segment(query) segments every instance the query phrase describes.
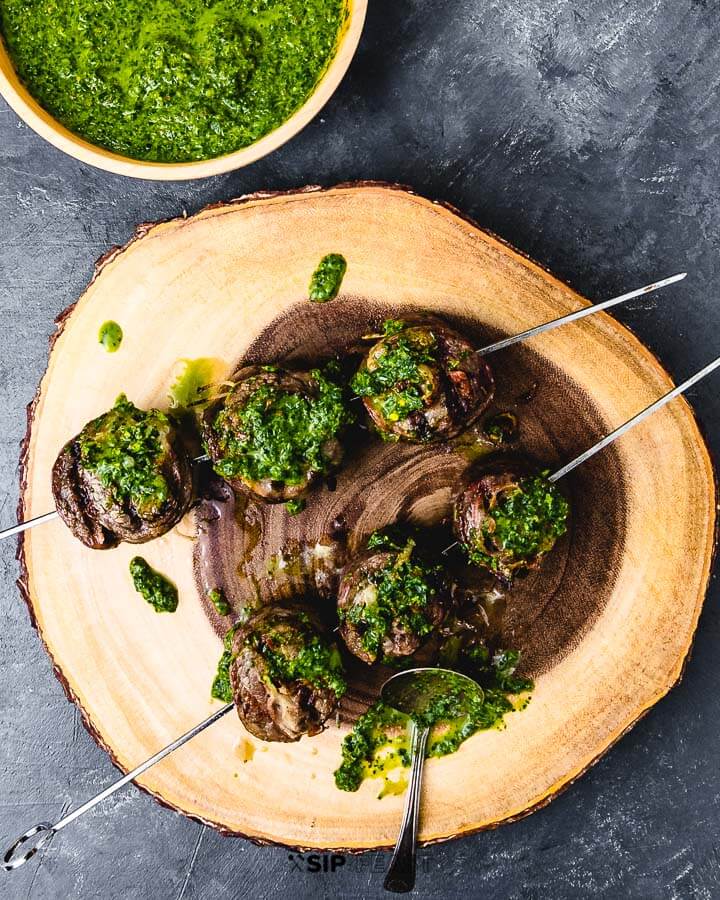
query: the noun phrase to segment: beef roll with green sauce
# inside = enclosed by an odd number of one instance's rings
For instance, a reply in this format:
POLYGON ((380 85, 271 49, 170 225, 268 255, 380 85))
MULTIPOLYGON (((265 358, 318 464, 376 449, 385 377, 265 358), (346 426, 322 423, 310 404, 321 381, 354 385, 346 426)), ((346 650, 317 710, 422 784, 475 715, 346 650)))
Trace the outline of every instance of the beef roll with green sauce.
POLYGON ((191 463, 173 422, 166 414, 155 409, 145 411, 138 408, 121 393, 112 409, 87 424, 61 451, 52 469, 52 489, 57 511, 64 522, 82 543, 93 549, 109 549, 122 542, 141 543, 151 540, 169 531, 187 511, 191 502, 193 489, 191 463))
POLYGON ((448 594, 441 567, 430 563, 417 552, 414 540, 408 539, 403 545, 382 534, 375 534, 369 539, 367 552, 346 567, 341 576, 337 604, 341 635, 350 651, 366 663, 384 662, 409 657, 419 649, 437 628, 445 616, 448 604, 448 594))
POLYGON ((294 501, 303 496, 314 481, 329 474, 340 465, 343 453, 339 435, 349 420, 342 389, 318 369, 305 373, 290 372, 274 366, 249 367, 238 373, 227 394, 205 412, 203 422, 204 442, 216 472, 223 477, 237 490, 244 488, 270 502, 294 501))
POLYGON ((498 461, 492 464, 461 493, 455 502, 454 521, 456 535, 463 546, 471 563, 488 570, 508 584, 517 571, 537 569, 546 555, 568 528, 569 504, 556 485, 548 480, 548 471, 536 473, 527 465, 510 461, 498 461))
POLYGON ((335 643, 328 638, 310 610, 300 606, 287 607, 270 606, 259 611, 245 624, 237 628, 232 636, 230 678, 234 700, 241 720, 248 731, 262 740, 288 742, 298 741, 303 735, 314 735, 320 732, 347 689, 340 652, 335 643))
POLYGON ((369 351, 352 381, 352 390, 361 398, 376 429, 387 439, 422 443, 447 440, 462 432, 487 408, 494 394, 494 380, 489 366, 467 341, 446 325, 434 320, 421 324, 409 324, 402 321, 389 320, 384 323, 382 337, 369 351))

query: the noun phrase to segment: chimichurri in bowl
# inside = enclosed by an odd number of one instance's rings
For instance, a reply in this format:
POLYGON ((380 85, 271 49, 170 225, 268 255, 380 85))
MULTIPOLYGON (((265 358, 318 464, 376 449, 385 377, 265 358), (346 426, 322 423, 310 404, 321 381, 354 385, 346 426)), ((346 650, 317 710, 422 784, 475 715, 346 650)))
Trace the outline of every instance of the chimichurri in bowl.
POLYGON ((352 58, 362 26, 368 0, 105 0, 0 0, 0 28, 5 46, 0 49, 0 91, 20 115, 42 135, 76 157, 111 170, 151 178, 204 177, 249 163, 282 144, 313 117, 333 92, 352 58))

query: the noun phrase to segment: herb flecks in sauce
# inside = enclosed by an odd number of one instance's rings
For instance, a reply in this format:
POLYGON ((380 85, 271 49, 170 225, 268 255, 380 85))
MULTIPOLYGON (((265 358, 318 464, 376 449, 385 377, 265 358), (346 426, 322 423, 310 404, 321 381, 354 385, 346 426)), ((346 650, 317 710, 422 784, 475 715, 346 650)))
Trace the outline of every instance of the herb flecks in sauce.
POLYGON ((342 659, 338 649, 315 631, 306 614, 302 613, 298 616, 301 633, 296 630, 289 632, 274 630, 262 635, 251 634, 247 641, 264 659, 267 664, 270 679, 278 686, 288 682, 301 681, 315 687, 330 689, 339 699, 347 692, 347 684, 344 677, 342 659))
POLYGON ((490 551, 486 544, 488 540, 501 550, 504 561, 515 563, 530 562, 551 549, 559 537, 566 533, 570 506, 557 487, 547 479, 548 472, 537 475, 526 476, 519 481, 517 487, 501 495, 499 501, 489 509, 487 517, 467 548, 469 561, 496 571, 501 564, 497 554, 490 551))
POLYGON ((306 507, 306 500, 302 498, 300 499, 293 499, 286 501, 285 506, 289 516, 295 516, 301 513, 306 507))
POLYGON ((347 269, 347 262, 341 254, 328 254, 323 258, 312 276, 309 287, 309 299, 314 302, 329 302, 338 296, 343 279, 347 269))
POLYGON ((216 588, 208 591, 208 598, 211 602, 219 615, 224 616, 229 615, 231 611, 231 607, 226 598, 224 592, 220 589, 216 588))
POLYGON ((387 320, 383 325, 384 338, 377 351, 370 354, 367 361, 352 379, 351 386, 357 396, 368 399, 387 422, 394 423, 405 419, 414 412, 422 410, 435 387, 436 341, 431 331, 423 328, 406 327, 404 322, 397 320, 387 320))
MULTIPOLYGON (((295 681, 301 681, 320 689, 328 688, 340 699, 347 690, 347 683, 344 677, 342 659, 337 647, 318 634, 312 626, 305 613, 299 615, 299 628, 288 632, 274 629, 263 635, 252 633, 247 636, 246 643, 262 656, 268 666, 268 676, 276 686, 295 681)), ((211 690, 212 697, 230 703, 233 698, 230 671, 233 661, 233 645, 235 634, 241 623, 236 623, 227 633, 224 639, 224 647, 211 690)))
POLYGON ((363 649, 374 658, 383 657, 383 644, 391 630, 407 632, 423 639, 433 631, 433 624, 428 613, 431 602, 436 598, 442 579, 442 567, 429 564, 415 553, 416 542, 410 538, 401 544, 392 536, 378 531, 369 537, 367 549, 393 553, 387 564, 378 570, 370 570, 363 574, 353 602, 348 608, 338 610, 341 621, 346 620, 362 634, 360 639, 363 649))
POLYGON ((108 353, 115 353, 120 348, 123 338, 123 333, 119 324, 114 321, 106 321, 100 328, 98 336, 98 341, 108 353))
POLYGON ((136 159, 175 162, 214 158, 250 145, 282 124, 307 100, 332 59, 347 16, 346 0, 157 0, 149 4, 140 0, 68 0, 59 3, 46 0, 1 0, 0 27, 17 72, 39 104, 72 131, 102 147, 136 159))
POLYGON ((152 605, 156 612, 173 612, 177 609, 178 601, 178 592, 176 586, 161 574, 150 567, 146 560, 138 556, 131 560, 129 569, 135 589, 143 596, 146 601, 152 605))
POLYGON ((118 502, 129 500, 140 515, 158 512, 168 498, 169 486, 161 470, 168 452, 168 437, 171 427, 168 417, 158 410, 143 411, 135 406, 121 393, 112 409, 86 426, 78 437, 81 462, 85 469, 95 474, 118 502))
POLYGON ((211 696, 226 703, 232 702, 233 698, 233 693, 230 678, 230 669, 233 659, 232 646, 235 633, 240 626, 240 623, 236 623, 226 633, 223 643, 223 652, 218 663, 217 671, 211 687, 211 696))
POLYGON ((304 484, 309 473, 327 474, 334 463, 326 456, 326 446, 351 419, 345 405, 342 388, 329 379, 320 369, 310 372, 316 389, 314 394, 288 391, 274 384, 261 383, 241 409, 228 404, 215 417, 212 426, 217 436, 220 457, 213 466, 222 477, 243 479, 250 482, 275 481, 291 485, 304 484))
MULTIPOLYGON (((532 681, 514 675, 520 657, 516 651, 506 651, 497 654, 473 674, 479 683, 477 691, 469 690, 464 679, 448 683, 447 691, 433 702, 418 719, 419 726, 428 725, 431 729, 425 757, 439 757, 452 753, 466 740, 478 731, 504 727, 504 718, 507 713, 525 708, 529 700, 528 692, 532 690, 532 681)), ((384 787, 379 796, 397 792, 397 786, 404 787, 405 780, 389 777, 389 773, 410 765, 410 717, 379 701, 357 720, 352 732, 343 740, 341 766, 335 771, 335 781, 338 789, 356 792, 365 778, 384 778, 384 787)))

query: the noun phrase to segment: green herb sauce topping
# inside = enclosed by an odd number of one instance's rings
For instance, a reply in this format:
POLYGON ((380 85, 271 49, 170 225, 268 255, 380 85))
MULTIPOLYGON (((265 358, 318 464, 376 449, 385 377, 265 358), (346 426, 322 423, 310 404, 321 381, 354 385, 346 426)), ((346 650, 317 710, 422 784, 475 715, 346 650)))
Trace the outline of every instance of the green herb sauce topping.
POLYGON ((218 663, 217 671, 211 687, 211 696, 225 703, 230 703, 233 699, 233 692, 230 677, 230 669, 232 664, 233 658, 232 648, 234 636, 241 623, 237 622, 227 632, 223 641, 223 652, 218 663))
POLYGON ((107 321, 101 326, 98 336, 98 341, 108 353, 114 353, 120 348, 123 337, 123 333, 119 324, 114 321, 107 321))
POLYGON ((497 571, 504 562, 517 564, 530 563, 540 555, 550 550, 560 536, 566 533, 570 506, 556 486, 547 479, 548 471, 541 474, 523 477, 516 488, 501 495, 499 502, 489 510, 489 516, 483 521, 480 534, 474 534, 471 546, 466 548, 471 562, 497 571), (502 560, 487 549, 486 540, 502 550, 502 560))
MULTIPOLYGON (((267 664, 269 677, 276 685, 300 680, 318 688, 332 690, 339 699, 347 690, 347 683, 344 677, 342 659, 337 647, 315 632, 305 613, 299 615, 301 635, 294 628, 290 631, 274 629, 263 635, 250 633, 245 642, 263 657, 267 664)), ((211 690, 212 697, 227 703, 233 699, 230 671, 234 657, 233 652, 234 636, 241 623, 237 623, 228 630, 224 639, 224 647, 211 690)))
POLYGON ((314 302, 327 302, 337 298, 347 267, 347 262, 341 254, 329 254, 323 258, 312 276, 309 287, 309 299, 314 302))
POLYGON ((78 438, 81 463, 86 470, 96 475, 117 503, 128 500, 141 515, 157 513, 168 499, 169 488, 161 469, 166 457, 168 436, 171 426, 168 416, 157 410, 144 411, 135 406, 121 393, 112 409, 84 427, 78 438))
POLYGON ((291 485, 304 484, 309 473, 327 474, 333 465, 326 453, 326 446, 350 420, 341 388, 317 369, 310 372, 317 389, 317 396, 285 390, 276 385, 261 383, 241 408, 232 404, 232 396, 215 418, 212 426, 217 435, 221 458, 213 466, 222 477, 245 479, 250 482, 275 481, 291 485))
POLYGON ((407 631, 421 637, 428 635, 434 627, 427 613, 429 605, 437 595, 442 579, 442 567, 429 564, 413 555, 416 545, 414 539, 408 538, 403 545, 389 535, 377 532, 368 539, 368 550, 388 550, 394 553, 387 565, 381 569, 367 572, 363 577, 368 586, 361 586, 362 601, 338 611, 342 622, 346 620, 362 632, 361 643, 364 649, 374 657, 381 654, 384 639, 391 629, 407 631))
POLYGON ((176 586, 165 577, 151 568, 149 564, 142 557, 136 556, 131 560, 129 569, 135 589, 143 596, 146 601, 152 605, 156 612, 173 612, 177 609, 178 601, 178 592, 176 586))
POLYGON ((175 162, 213 158, 250 145, 282 124, 307 100, 332 59, 347 16, 347 0, 124 0, 1 0, 0 27, 18 74, 40 105, 72 131, 102 147, 136 159, 175 162))
POLYGON ((264 635, 252 634, 248 637, 247 643, 262 656, 267 664, 270 679, 277 685, 295 681, 303 681, 317 688, 331 690, 339 699, 347 692, 347 685, 343 672, 342 658, 337 647, 315 632, 306 615, 303 613, 298 616, 300 622, 304 627, 298 647, 298 636, 296 631, 273 630, 264 635))
POLYGON ((370 400, 386 422, 402 421, 415 411, 422 410, 434 387, 435 377, 432 368, 436 361, 436 339, 428 329, 407 328, 401 320, 387 320, 384 324, 384 343, 380 352, 372 355, 352 379, 351 386, 356 395, 370 400))
MULTIPOLYGON (((439 757, 452 753, 466 740, 480 730, 504 727, 504 717, 508 712, 524 709, 529 701, 528 693, 533 687, 533 682, 513 674, 520 658, 516 651, 506 651, 497 654, 473 675, 480 682, 476 691, 469 690, 464 679, 449 680, 446 693, 436 699, 416 720, 420 727, 428 725, 431 729, 425 757, 439 757)), ((336 787, 346 791, 356 791, 365 778, 384 778, 384 784, 380 796, 397 792, 405 786, 404 778, 392 778, 389 774, 410 766, 410 717, 379 701, 357 720, 352 732, 343 740, 341 765, 335 772, 336 787)))

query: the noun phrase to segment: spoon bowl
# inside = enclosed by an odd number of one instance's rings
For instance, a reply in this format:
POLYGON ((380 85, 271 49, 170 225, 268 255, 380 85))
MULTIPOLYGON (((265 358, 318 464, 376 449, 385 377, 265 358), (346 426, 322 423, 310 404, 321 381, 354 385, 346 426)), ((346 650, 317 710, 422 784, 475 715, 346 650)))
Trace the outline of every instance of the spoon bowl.
POLYGON ((440 698, 447 694, 448 689, 455 688, 482 694, 482 689, 478 683, 468 676, 452 670, 442 668, 418 667, 400 672, 387 679, 381 688, 381 697, 384 703, 405 714, 420 720, 420 724, 440 698))

